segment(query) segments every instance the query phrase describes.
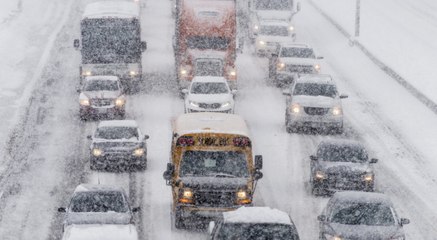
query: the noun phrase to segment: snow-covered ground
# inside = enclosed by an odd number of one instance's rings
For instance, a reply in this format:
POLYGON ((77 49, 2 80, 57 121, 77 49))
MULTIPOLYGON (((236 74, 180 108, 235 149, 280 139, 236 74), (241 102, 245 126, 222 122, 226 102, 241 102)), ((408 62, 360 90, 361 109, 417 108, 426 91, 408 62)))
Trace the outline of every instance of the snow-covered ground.
MULTIPOLYGON (((23 0, 22 11, 6 24, 0 24, 0 54, 4 56, 0 62, 0 116, 4 123, 0 129, 1 156, 0 165, 0 239, 60 239, 62 215, 55 212, 57 207, 66 205, 69 197, 76 185, 84 182, 122 185, 128 192, 134 206, 141 205, 142 210, 136 218, 143 239, 206 239, 204 232, 175 231, 170 228, 170 210, 171 194, 162 177, 170 152, 170 119, 183 112, 183 103, 175 91, 173 54, 171 44, 173 24, 170 13, 170 0, 147 0, 142 11, 143 37, 148 43, 148 49, 143 56, 144 71, 152 89, 128 98, 128 118, 136 119, 144 133, 151 135, 148 144, 148 169, 143 173, 110 173, 89 171, 88 154, 89 141, 85 138, 96 128, 96 122, 81 123, 77 116, 77 94, 79 54, 72 48, 72 40, 77 37, 80 17, 84 5, 92 0, 73 1, 23 0), (15 134, 10 137, 10 130, 15 128, 15 134)), ((318 239, 318 224, 316 218, 326 203, 327 198, 312 196, 309 191, 309 157, 321 139, 341 137, 359 139, 366 143, 374 156, 380 159, 376 167, 377 190, 388 194, 394 201, 400 215, 411 219, 411 224, 405 227, 408 239, 437 239, 437 206, 437 191, 435 174, 437 170, 435 141, 437 116, 376 66, 359 49, 349 46, 348 40, 307 2, 302 0, 302 10, 296 17, 298 40, 315 46, 324 57, 323 72, 332 74, 338 82, 340 91, 350 95, 343 101, 346 123, 345 133, 340 136, 326 136, 299 134, 286 134, 284 126, 285 100, 280 90, 266 84, 267 60, 253 56, 251 46, 247 46, 237 60, 240 79, 238 96, 236 100, 236 112, 247 120, 253 134, 255 153, 264 156, 264 178, 260 180, 255 201, 255 205, 266 205, 286 211, 296 223, 301 239, 318 239)), ((363 21, 362 36, 359 40, 392 67, 403 65, 411 58, 410 64, 430 64, 434 62, 432 51, 401 51, 394 42, 407 31, 412 31, 404 41, 423 42, 414 47, 419 50, 428 39, 429 46, 434 45, 429 29, 435 19, 433 13, 424 19, 435 4, 432 0, 404 0, 402 4, 394 0, 362 1, 363 21), (368 41, 366 27, 372 24, 383 36, 373 35, 368 41), (424 14, 403 16, 412 10, 423 9, 424 14), (393 24, 387 31, 378 28, 382 23, 393 24), (368 3, 376 8, 364 14, 368 3), (423 21, 423 27, 412 27, 416 21, 423 21), (387 9, 396 4, 396 11, 387 9), (405 19, 401 23, 392 19, 405 19)), ((312 0, 339 21, 346 23, 353 14, 353 1, 331 0, 331 5, 321 0, 312 0), (334 15, 341 9, 342 14, 334 15)), ((404 71, 423 76, 434 75, 431 66, 417 71, 413 68, 404 71)), ((350 25, 344 25, 347 30, 353 32, 350 25)))

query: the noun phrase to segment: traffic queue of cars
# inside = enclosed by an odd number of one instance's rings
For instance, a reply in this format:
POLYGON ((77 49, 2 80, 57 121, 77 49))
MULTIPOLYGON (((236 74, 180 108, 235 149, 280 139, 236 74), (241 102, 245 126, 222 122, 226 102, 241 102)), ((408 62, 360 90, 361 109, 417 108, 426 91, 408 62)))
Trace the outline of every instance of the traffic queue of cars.
MULTIPOLYGON (((183 33, 187 26, 181 25, 176 47, 176 70, 182 93, 185 99, 185 113, 173 120, 170 160, 163 175, 167 185, 171 187, 172 202, 171 209, 172 228, 181 229, 190 228, 208 224, 208 239, 272 239, 299 240, 297 228, 287 213, 267 207, 253 207, 253 201, 258 180, 262 178, 263 159, 261 155, 253 155, 253 140, 245 120, 235 113, 234 97, 236 93, 235 43, 226 42, 225 38, 196 36, 196 31, 183 33)), ((391 201, 383 194, 373 193, 375 180, 373 165, 379 160, 369 157, 366 149, 361 143, 349 140, 323 140, 310 158, 310 175, 311 192, 315 195, 334 194, 318 219, 320 223, 319 240, 366 239, 406 239, 402 226, 409 223, 408 219, 398 217, 391 201)), ((257 16, 253 34, 255 51, 260 56, 269 56, 269 78, 278 86, 285 88, 283 92, 286 96, 285 125, 287 132, 292 133, 307 129, 317 128, 341 134, 343 130, 343 111, 341 99, 348 97, 338 93, 335 82, 330 75, 320 73, 321 67, 320 58, 309 45, 293 43, 296 36, 290 19, 296 12, 285 11, 286 19, 268 18, 285 15, 283 9, 269 9, 269 0, 249 0, 257 16)), ((102 69, 97 65, 91 65, 92 70, 81 70, 81 87, 79 91, 79 115, 82 120, 110 118, 99 122, 94 134, 87 137, 90 141, 90 170, 116 169, 120 170, 147 169, 147 135, 143 134, 135 120, 124 120, 126 99, 125 93, 126 69, 116 71, 107 65, 102 69)), ((62 207, 57 210, 65 214, 63 224, 64 240, 103 239, 138 239, 138 232, 135 225, 135 214, 141 207, 130 207, 128 197, 122 188, 98 184, 81 184, 75 189, 67 208, 62 207)), ((181 10, 183 2, 191 6, 206 6, 215 0, 183 0, 176 4, 175 15, 191 19, 181 10)), ((120 11, 136 12, 137 2, 114 2, 109 5, 120 11)), ((93 3, 90 10, 86 8, 82 31, 92 24, 87 21, 101 16, 93 3)), ((129 78, 141 76, 141 64, 135 63, 128 72, 129 78)), ((223 16, 211 10, 202 11, 197 14, 202 17, 223 16)), ((118 14, 113 8, 112 14, 122 19, 115 26, 124 25, 126 15, 118 14)), ((294 6, 291 0, 276 0, 280 6, 287 7, 294 6)), ((146 47, 138 39, 135 49, 135 55, 146 47)), ((236 23, 227 23, 221 27, 235 29, 236 23)), ((134 92, 135 84, 126 84, 130 92, 134 92)), ((223 0, 230 7, 234 0, 223 0)))

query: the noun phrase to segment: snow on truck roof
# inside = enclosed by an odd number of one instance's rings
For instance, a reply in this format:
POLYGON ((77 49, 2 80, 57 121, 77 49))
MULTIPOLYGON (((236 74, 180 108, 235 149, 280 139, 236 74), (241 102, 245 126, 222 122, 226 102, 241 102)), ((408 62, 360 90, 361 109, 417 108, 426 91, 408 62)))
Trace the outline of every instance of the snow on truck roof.
POLYGON ((235 210, 223 213, 223 221, 226 223, 261 223, 278 224, 282 224, 291 225, 292 223, 288 214, 284 212, 277 209, 273 209, 269 207, 241 207, 235 210))
POLYGON ((98 125, 98 128, 103 127, 133 127, 137 128, 138 126, 138 125, 135 120, 103 120, 105 121, 100 121, 98 125))
POLYGON ((139 5, 133 2, 121 1, 101 1, 99 2, 91 3, 86 6, 83 16, 83 19, 88 18, 107 18, 111 17, 118 18, 139 18, 140 14, 139 5))
POLYGON ((136 228, 133 224, 74 224, 66 227, 62 240, 138 240, 138 234, 136 228))
POLYGON ((234 114, 217 113, 207 112, 203 112, 201 113, 190 113, 181 115, 174 120, 173 127, 173 131, 180 136, 187 134, 194 133, 223 133, 243 135, 244 136, 249 137, 249 131, 245 121, 242 117, 234 114))

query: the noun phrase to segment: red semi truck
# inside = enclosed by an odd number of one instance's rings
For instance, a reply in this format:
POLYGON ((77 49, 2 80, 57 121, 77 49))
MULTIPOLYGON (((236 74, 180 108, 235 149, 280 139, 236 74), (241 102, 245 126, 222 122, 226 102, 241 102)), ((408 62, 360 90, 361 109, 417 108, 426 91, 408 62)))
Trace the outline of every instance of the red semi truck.
POLYGON ((224 76, 229 82, 231 88, 236 89, 237 72, 235 64, 236 56, 236 11, 235 0, 176 0, 176 28, 173 43, 174 48, 177 79, 181 88, 186 88, 190 83, 194 76, 224 76))

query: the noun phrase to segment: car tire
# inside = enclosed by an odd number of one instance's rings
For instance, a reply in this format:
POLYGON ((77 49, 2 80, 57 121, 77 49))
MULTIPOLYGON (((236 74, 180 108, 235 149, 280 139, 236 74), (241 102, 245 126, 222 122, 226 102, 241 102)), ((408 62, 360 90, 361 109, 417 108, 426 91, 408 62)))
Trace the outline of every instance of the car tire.
POLYGON ((96 163, 92 161, 90 163, 90 170, 95 171, 100 169, 98 168, 96 163))
POLYGON ((147 162, 146 160, 137 165, 137 169, 140 171, 145 171, 147 168, 147 162))
POLYGON ((175 229, 185 229, 186 227, 184 222, 184 218, 181 215, 181 214, 180 210, 176 210, 175 214, 172 214, 173 225, 175 229))

